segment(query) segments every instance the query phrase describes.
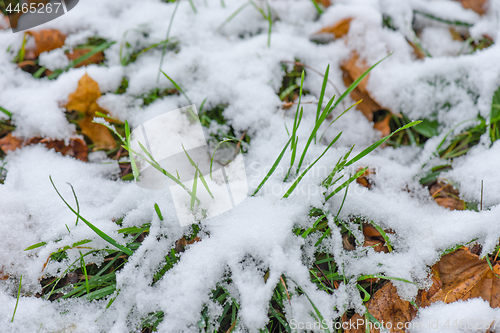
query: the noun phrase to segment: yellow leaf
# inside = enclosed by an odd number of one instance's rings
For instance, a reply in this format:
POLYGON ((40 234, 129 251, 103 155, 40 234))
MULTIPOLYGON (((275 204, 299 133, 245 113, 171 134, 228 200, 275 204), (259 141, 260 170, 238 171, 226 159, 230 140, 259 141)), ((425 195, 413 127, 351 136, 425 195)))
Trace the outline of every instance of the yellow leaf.
POLYGON ((116 147, 116 142, 108 129, 102 125, 91 122, 95 116, 95 112, 99 112, 107 114, 108 112, 99 107, 97 100, 101 95, 98 83, 93 80, 88 74, 85 74, 79 81, 77 90, 69 95, 68 103, 65 106, 68 111, 76 111, 84 115, 83 119, 79 120, 78 122, 83 134, 87 136, 95 145, 95 150, 103 149, 108 150, 116 147))

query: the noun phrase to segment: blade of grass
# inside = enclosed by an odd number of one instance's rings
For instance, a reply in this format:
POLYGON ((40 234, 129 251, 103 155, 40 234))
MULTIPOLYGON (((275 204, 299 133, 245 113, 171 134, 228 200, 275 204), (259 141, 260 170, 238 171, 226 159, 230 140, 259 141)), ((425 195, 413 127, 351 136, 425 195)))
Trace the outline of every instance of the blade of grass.
POLYGON ((333 144, 339 139, 342 134, 342 132, 340 132, 325 149, 321 155, 312 163, 308 166, 289 188, 283 197, 283 198, 287 198, 293 191, 309 170, 321 159, 333 144))
POLYGON ((99 236, 106 241, 112 245, 116 247, 128 255, 132 255, 133 253, 131 250, 123 246, 118 243, 112 238, 95 226, 84 218, 70 206, 60 193, 56 187, 50 175, 49 177, 52 185, 56 191, 58 195, 63 201, 70 210, 75 214, 90 228, 99 236))
POLYGON ((79 251, 80 255, 80 260, 83 273, 84 271, 85 281, 85 285, 87 293, 88 295, 90 292, 90 290, 88 277, 85 263, 84 258, 81 252, 82 251, 79 251))
POLYGON ((10 120, 12 117, 12 113, 7 110, 4 108, 0 106, 0 111, 7 115, 9 118, 10 120))
POLYGON ((204 178, 202 173, 198 166, 192 159, 185 149, 183 145, 184 144, 181 144, 184 151, 189 161, 194 168, 195 166, 195 168, 199 175, 201 181, 203 185, 213 200, 214 198, 214 197, 210 190, 206 181, 204 178))
POLYGON ((156 213, 158 217, 161 221, 163 221, 163 217, 161 213, 160 209, 157 203, 155 203, 154 206, 156 213))
POLYGON ((255 196, 259 191, 262 187, 267 181, 274 172, 280 162, 283 157, 283 156, 291 141, 291 138, 290 138, 278 157, 269 171, 262 181, 258 186, 254 192, 251 196, 255 196))
POLYGON ((389 238, 383 229, 374 222, 372 221, 370 221, 371 223, 381 235, 384 239, 386 244, 389 251, 390 252, 392 252, 392 244, 389 238))
POLYGON ((351 165, 359 160, 371 152, 382 144, 395 134, 401 131, 411 127, 420 123, 422 122, 420 121, 414 121, 398 129, 389 135, 379 140, 370 146, 354 157, 344 165, 347 167, 351 165))
POLYGON ((189 104, 193 104, 189 98, 176 82, 171 78, 164 72, 161 70, 160 70, 163 74, 174 86, 186 99, 189 103, 189 104))
POLYGON ((14 319, 17 309, 20 296, 21 290, 22 278, 22 274, 20 277, 18 292, 15 306, 13 314, 11 321, 12 323, 14 320, 14 319))
POLYGON ((359 171, 353 176, 351 177, 342 184, 335 189, 335 190, 325 197, 325 201, 329 200, 332 196, 339 192, 364 173, 368 168, 369 167, 365 167, 365 168, 359 171))
POLYGON ((193 211, 195 203, 197 186, 198 173, 198 169, 197 171, 196 169, 193 181, 193 185, 192 189, 190 206, 190 210, 193 211))
POLYGON ((247 2, 242 5, 232 14, 217 28, 217 30, 221 30, 224 26, 226 24, 230 21, 239 13, 247 6, 251 4, 248 2, 247 2))
MULTIPOLYGON (((180 3, 180 1, 176 1, 176 2, 173 13, 170 19, 165 40, 169 40, 169 37, 171 29, 172 24, 179 5, 180 3)), ((164 44, 160 61, 158 74, 157 75, 156 83, 160 82, 159 81, 161 69, 166 51, 167 44, 164 44)))

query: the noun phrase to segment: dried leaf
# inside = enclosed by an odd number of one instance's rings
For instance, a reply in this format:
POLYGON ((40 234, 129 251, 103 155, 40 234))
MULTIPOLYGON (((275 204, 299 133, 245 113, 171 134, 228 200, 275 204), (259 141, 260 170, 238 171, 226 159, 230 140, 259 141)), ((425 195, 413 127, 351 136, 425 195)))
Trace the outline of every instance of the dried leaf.
POLYGON ((487 261, 483 259, 479 259, 479 256, 470 252, 465 246, 456 251, 442 257, 440 261, 433 266, 432 271, 437 279, 442 283, 442 288, 429 298, 430 302, 442 301, 446 303, 450 303, 459 300, 465 300, 479 297, 489 302, 492 308, 500 307, 500 265, 496 262, 492 262, 492 270, 489 266, 487 261))
MULTIPOLYGON (((351 93, 350 97, 357 101, 362 100, 362 102, 357 105, 357 109, 361 111, 370 121, 373 121, 373 113, 384 109, 373 99, 371 97, 366 89, 369 76, 368 74, 351 93)), ((369 68, 365 63, 359 61, 359 55, 355 52, 350 59, 342 64, 341 68, 343 72, 343 78, 344 84, 348 87, 369 68)))
POLYGON ((381 120, 374 122, 374 129, 375 129, 381 132, 382 136, 383 137, 384 137, 390 134, 391 132, 390 126, 391 114, 392 113, 388 112, 385 117, 381 120))
POLYGON ((488 0, 454 0, 460 2, 464 8, 473 10, 474 11, 481 15, 485 14, 486 12, 487 4, 488 0))
POLYGON ((177 253, 184 252, 185 250, 185 246, 189 244, 192 244, 202 240, 197 236, 190 240, 189 241, 184 237, 176 241, 175 250, 177 253))
POLYGON ((29 31, 25 33, 34 37, 36 46, 35 49, 26 49, 26 59, 32 60, 37 58, 43 52, 50 51, 62 47, 64 44, 66 36, 59 31, 54 29, 47 29, 49 30, 33 31, 29 31))
MULTIPOLYGON (((356 182, 362 186, 371 189, 371 188, 374 183, 372 175, 375 175, 375 169, 373 168, 368 168, 363 174, 356 179, 356 182)), ((356 172, 358 172, 362 170, 361 166, 360 168, 358 168, 356 172)))
POLYGON ((350 26, 350 22, 352 21, 352 18, 346 18, 341 20, 330 26, 328 26, 322 29, 316 33, 314 34, 333 34, 335 38, 340 38, 347 34, 349 30, 350 26))
POLYGON ((8 133, 4 138, 0 139, 0 148, 6 153, 14 150, 23 146, 25 146, 39 143, 45 145, 48 149, 52 149, 65 155, 71 156, 83 161, 87 161, 88 150, 87 146, 84 141, 78 138, 71 138, 67 145, 61 140, 52 140, 44 138, 36 137, 23 142, 23 140, 12 135, 12 133, 8 133))
MULTIPOLYGON (((74 66, 76 68, 89 65, 90 64, 97 64, 101 62, 105 59, 104 54, 102 51, 91 56, 85 60, 79 63, 74 66)), ((67 58, 71 61, 73 61, 88 53, 92 51, 92 49, 90 48, 84 48, 80 49, 75 49, 70 52, 71 53, 66 54, 67 58)))
POLYGON ((9 152, 21 147, 23 142, 23 140, 13 136, 12 133, 8 133, 6 136, 1 139, 0 140, 0 149, 5 153, 9 152))
MULTIPOLYGON (((380 252, 389 253, 388 248, 385 243, 385 240, 378 230, 372 225, 367 223, 363 223, 363 232, 365 239, 363 246, 365 247, 370 246, 374 246, 373 247, 376 252, 380 252)), ((389 233, 389 231, 386 232, 389 233)))
MULTIPOLYGON (((397 293, 396 287, 390 282, 387 282, 381 289, 377 290, 368 302, 366 303, 367 311, 381 323, 383 322, 386 327, 391 327, 391 332, 405 332, 404 325, 399 324, 402 328, 398 328, 398 323, 405 323, 412 320, 416 316, 417 310, 412 306, 410 302, 401 299, 397 293)), ((346 316, 343 316, 343 320, 346 324, 342 325, 349 328, 343 332, 350 333, 366 333, 366 327, 370 328, 369 332, 380 332, 380 330, 375 328, 376 325, 366 326, 369 323, 365 323, 365 317, 356 313, 349 321, 346 316), (355 327, 352 329, 349 327, 355 327)))
POLYGON ((451 210, 465 210, 466 206, 464 201, 459 198, 459 194, 458 190, 454 189, 452 185, 448 183, 441 179, 438 180, 429 185, 429 191, 432 196, 438 205, 448 208, 451 210))
POLYGON ((78 138, 71 138, 67 145, 61 140, 54 140, 38 138, 32 138, 24 145, 28 145, 40 143, 44 145, 49 149, 53 149, 57 152, 59 152, 63 155, 68 155, 80 160, 84 161, 88 161, 88 148, 85 142, 78 138))
POLYGON ((84 117, 80 120, 78 122, 83 134, 87 136, 94 144, 96 150, 101 149, 108 150, 116 147, 116 143, 110 132, 105 126, 91 122, 95 116, 95 112, 99 112, 107 114, 107 111, 99 107, 97 100, 101 95, 98 83, 88 76, 86 73, 79 81, 77 90, 73 93, 69 95, 68 102, 65 106, 68 111, 76 111, 84 114, 84 117))

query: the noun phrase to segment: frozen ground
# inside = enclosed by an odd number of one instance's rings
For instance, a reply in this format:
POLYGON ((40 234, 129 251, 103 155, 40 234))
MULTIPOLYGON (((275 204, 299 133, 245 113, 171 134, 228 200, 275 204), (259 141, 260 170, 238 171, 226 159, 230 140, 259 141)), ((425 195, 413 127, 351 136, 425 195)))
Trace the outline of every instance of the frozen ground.
MULTIPOLYGON (((245 130, 252 140, 244 157, 250 190, 254 190, 289 139, 285 127, 292 129, 295 109, 283 110, 277 93, 283 76, 280 61, 297 59, 323 72, 330 63, 330 80, 344 92, 340 65, 354 50, 371 65, 393 51, 392 55, 372 71, 367 88, 381 105, 416 120, 424 117, 439 120, 439 135, 428 140, 423 147, 412 146, 378 149, 355 164, 348 172, 364 166, 377 167, 376 186, 371 191, 352 183, 339 217, 361 216, 395 232, 391 236, 395 251, 387 254, 370 250, 361 255, 343 250, 339 228, 333 224, 333 215, 340 207, 343 191, 324 203, 321 193, 298 191, 284 200, 283 173, 277 172, 256 197, 250 197, 229 212, 202 222, 201 241, 189 246, 178 262, 156 285, 150 285, 154 274, 174 244, 191 227, 180 227, 169 192, 139 188, 134 183, 113 180, 120 168, 97 152, 88 164, 39 146, 28 146, 5 156, 6 178, 0 189, 0 272, 9 278, 0 284, 0 332, 139 332, 142 318, 161 310, 165 314, 159 332, 198 332, 201 313, 205 305, 215 319, 223 308, 210 300, 210 291, 230 273, 232 281, 227 288, 239 305, 237 332, 256 332, 267 324, 269 301, 282 273, 305 291, 326 320, 336 319, 349 307, 363 313, 362 300, 354 282, 359 275, 382 274, 409 280, 417 284, 395 281, 400 296, 411 300, 420 288, 429 287, 428 272, 444 249, 476 239, 483 247, 483 254, 492 252, 500 236, 500 142, 491 145, 487 133, 467 154, 452 160, 453 170, 441 175, 456 184, 464 201, 478 203, 484 181, 483 211, 451 211, 436 204, 417 181, 430 166, 441 164, 433 154, 446 133, 460 122, 478 116, 489 117, 492 95, 500 85, 500 48, 496 44, 481 51, 457 57, 463 45, 443 35, 446 28, 437 24, 421 34, 422 44, 434 57, 417 60, 406 40, 414 9, 425 10, 442 18, 470 22, 472 37, 486 34, 498 41, 500 2, 491 0, 488 13, 482 17, 452 1, 351 0, 335 1, 320 17, 310 1, 269 1, 275 20, 268 48, 268 23, 254 7, 248 6, 220 29, 220 25, 245 2, 226 0, 224 8, 219 0, 193 0, 197 14, 186 0, 180 3, 169 34, 179 40, 179 53, 167 52, 161 68, 182 87, 193 103, 199 106, 206 97, 206 105, 228 104, 223 115, 240 135, 245 130), (123 228, 151 223, 150 233, 117 276, 117 297, 108 309, 109 298, 90 302, 82 298, 51 302, 33 296, 41 290, 39 279, 43 276, 58 276, 80 255, 77 250, 67 251, 68 261, 44 263, 56 248, 89 238, 91 248, 105 248, 108 244, 82 223, 74 226, 75 216, 58 197, 49 180, 50 175, 63 196, 73 204, 70 182, 78 197, 81 215, 121 243, 126 244, 113 220, 123 217, 123 228), (328 211, 333 237, 323 240, 324 251, 331 253, 353 283, 341 284, 332 295, 319 290, 309 277, 310 244, 292 233, 293 227, 313 224, 308 214, 312 206, 328 211), (347 37, 321 46, 310 41, 311 34, 346 17, 354 17, 347 37), (382 27, 382 14, 391 15, 399 32, 382 27), (22 290, 14 322, 10 322, 16 301, 17 288, 22 274, 22 290), (26 253, 24 249, 41 241, 48 245, 26 253), (165 220, 160 221, 153 207, 157 202, 165 220), (262 274, 269 269, 267 282, 262 274)), ((98 82, 102 93, 116 91, 125 75, 130 81, 125 95, 105 94, 98 102, 115 117, 135 127, 156 116, 189 104, 182 95, 171 95, 142 108, 133 98, 157 87, 173 87, 164 76, 156 82, 162 50, 147 52, 125 68, 118 57, 122 41, 147 45, 164 40, 176 4, 157 1, 107 0, 81 0, 75 10, 36 29, 58 29, 68 36, 66 45, 76 45, 94 35, 118 42, 105 51, 106 66, 92 65, 64 72, 56 80, 36 79, 10 62, 22 43, 22 34, 0 31, 0 105, 13 113, 16 136, 28 138, 36 136, 66 140, 74 134, 74 126, 67 122, 62 108, 85 72, 98 82)), ((320 169, 332 167, 353 143, 357 152, 376 141, 381 135, 359 111, 351 110, 328 130, 324 142, 310 148, 305 165, 324 150, 326 143, 343 130, 341 138, 316 166, 320 169)), ((485 321, 500 320, 500 312, 477 300, 448 305, 436 304, 421 311, 421 322, 471 315, 476 311, 485 321)), ((311 303, 302 294, 284 305, 287 319, 311 323, 311 303)), ((316 101, 324 78, 309 71, 303 86, 309 93, 302 101, 316 101)), ((314 126, 316 106, 306 103, 298 138, 306 138, 314 126)), ((320 183, 325 175, 311 173, 298 187, 306 190, 320 183)), ((43 56, 48 67, 62 67, 57 54, 43 56)), ((86 257, 86 261, 103 261, 98 255, 86 257)), ((326 95, 331 96, 337 92, 328 84, 326 95)), ((282 163, 290 159, 288 150, 282 163)))

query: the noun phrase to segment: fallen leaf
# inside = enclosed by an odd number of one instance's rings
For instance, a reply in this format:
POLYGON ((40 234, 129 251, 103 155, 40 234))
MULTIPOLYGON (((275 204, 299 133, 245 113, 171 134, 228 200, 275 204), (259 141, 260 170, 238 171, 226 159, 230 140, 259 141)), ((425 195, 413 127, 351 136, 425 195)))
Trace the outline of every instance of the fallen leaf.
POLYGON ((189 241, 184 237, 176 241, 175 250, 177 253, 184 252, 185 250, 185 246, 189 244, 192 244, 202 240, 197 236, 190 240, 189 241))
MULTIPOLYGON (((363 223, 363 232, 365 239, 363 246, 366 247, 371 246, 377 252, 389 253, 388 247, 386 245, 385 240, 378 230, 372 225, 367 223, 363 223)), ((388 230, 387 233, 391 233, 388 230)))
POLYGON ((66 36, 59 31, 54 29, 47 29, 49 30, 31 31, 25 33, 34 37, 35 41, 35 48, 31 49, 26 49, 26 53, 25 58, 29 60, 33 60, 39 57, 40 54, 44 52, 53 50, 62 47, 64 44, 66 36))
POLYGON ((336 39, 340 38, 344 36, 348 33, 350 27, 350 23, 352 20, 352 18, 346 18, 341 20, 330 26, 325 27, 314 34, 333 34, 336 39))
MULTIPOLYGON (((391 327, 390 332, 405 332, 404 323, 411 321, 416 316, 417 310, 412 306, 410 302, 401 299, 397 293, 396 287, 390 282, 388 282, 381 288, 375 292, 366 304, 367 311, 381 323, 384 323, 385 327, 391 327), (402 328, 398 328, 398 322, 400 327, 402 328)), ((365 317, 356 313, 348 321, 347 316, 343 316, 343 320, 347 329, 343 332, 350 333, 365 333, 368 326, 369 332, 380 332, 380 330, 376 328, 376 325, 365 323, 365 317)))
POLYGON ((71 138, 67 144, 61 140, 52 140, 44 138, 36 137, 25 141, 12 135, 12 133, 8 133, 4 138, 0 139, 0 149, 6 153, 14 150, 23 146, 25 146, 39 143, 45 145, 49 149, 53 148, 56 152, 60 152, 64 155, 68 155, 76 158, 83 161, 87 161, 88 151, 87 144, 86 146, 85 142, 78 138, 71 138))
MULTIPOLYGON (((373 168, 368 168, 363 174, 356 179, 356 182, 362 186, 371 189, 372 185, 374 184, 373 177, 370 177, 376 174, 375 173, 375 169, 373 168)), ((360 168, 358 168, 356 172, 358 172, 362 170, 361 166, 360 168)))
POLYGON ((485 14, 486 12, 487 4, 488 0, 456 0, 454 1, 459 1, 465 9, 470 9, 476 12, 481 15, 485 14))
MULTIPOLYGON (((365 116, 368 120, 373 121, 373 116, 374 112, 385 109, 378 104, 370 95, 366 89, 366 86, 368 81, 369 75, 367 75, 351 93, 350 96, 356 101, 362 100, 362 102, 356 106, 365 116)), ((364 62, 359 60, 359 56, 355 51, 353 55, 348 61, 344 62, 341 66, 343 73, 343 78, 344 84, 348 87, 370 67, 364 62)))
POLYGON ((441 301, 448 303, 454 302, 458 300, 465 300, 479 297, 490 303, 491 308, 500 307, 500 266, 497 262, 493 262, 491 269, 486 259, 480 259, 478 255, 471 253, 468 248, 462 247, 454 252, 443 256, 440 261, 432 267, 432 272, 442 285, 440 289, 428 299, 430 303, 441 301))
POLYGON ((96 111, 106 114, 109 113, 97 104, 97 100, 101 95, 98 83, 88 76, 86 73, 79 81, 77 90, 69 95, 68 102, 64 107, 69 111, 76 111, 82 113, 84 117, 76 122, 80 127, 83 134, 87 136, 95 145, 95 150, 103 149, 108 150, 116 147, 116 143, 108 128, 100 124, 92 123, 96 111))
POLYGON ((0 140, 0 149, 5 153, 9 152, 21 147, 23 142, 23 140, 13 136, 12 133, 8 133, 6 136, 1 139, 0 140))
MULTIPOLYGON (((105 59, 104 54, 102 51, 91 56, 85 60, 81 62, 80 62, 74 66, 76 68, 86 66, 90 64, 97 64, 101 62, 105 59)), ((90 48, 83 48, 79 49, 75 49, 70 52, 71 53, 66 54, 67 58, 71 61, 73 61, 88 53, 92 51, 92 49, 90 48)))
POLYGON ((437 180, 429 185, 429 192, 434 199, 437 204, 444 207, 448 208, 451 210, 465 210, 466 206, 464 201, 459 198, 459 191, 453 188, 453 186, 442 179, 437 180))
POLYGON ((88 161, 88 148, 85 142, 78 138, 73 138, 69 140, 68 145, 62 140, 54 140, 38 138, 34 138, 27 141, 26 145, 36 144, 39 143, 45 145, 49 149, 53 149, 57 152, 59 152, 63 155, 71 156, 83 161, 88 161))
POLYGON ((380 120, 376 121, 378 120, 373 119, 374 123, 373 128, 381 132, 383 138, 391 133, 390 125, 390 121, 393 115, 389 112, 387 112, 385 116, 380 120))

